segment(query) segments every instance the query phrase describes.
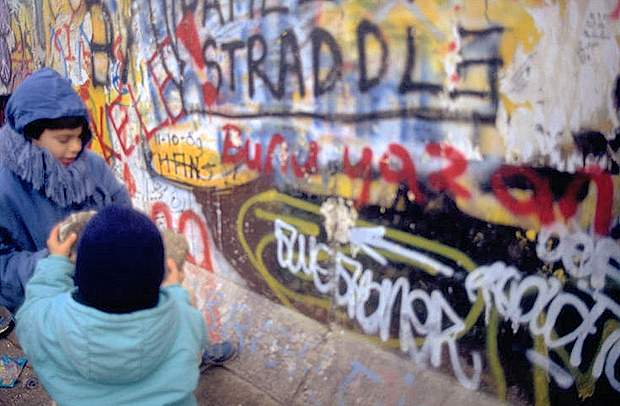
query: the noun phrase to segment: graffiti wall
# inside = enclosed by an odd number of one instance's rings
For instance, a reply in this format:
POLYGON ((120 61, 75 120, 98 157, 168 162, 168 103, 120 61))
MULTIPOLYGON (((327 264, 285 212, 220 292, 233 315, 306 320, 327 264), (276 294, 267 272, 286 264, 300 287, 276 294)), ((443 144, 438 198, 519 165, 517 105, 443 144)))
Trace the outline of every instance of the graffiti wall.
POLYGON ((620 1, 465 0, 203 0, 62 0, 22 1, 0 0, 0 90, 6 95, 33 69, 49 65, 71 79, 90 110, 95 138, 91 147, 105 157, 128 187, 135 205, 148 212, 162 226, 181 231, 191 240, 191 261, 208 272, 224 268, 249 288, 281 304, 329 325, 354 331, 402 357, 452 375, 466 388, 493 393, 499 398, 541 405, 571 402, 594 404, 620 396, 620 176, 620 1))

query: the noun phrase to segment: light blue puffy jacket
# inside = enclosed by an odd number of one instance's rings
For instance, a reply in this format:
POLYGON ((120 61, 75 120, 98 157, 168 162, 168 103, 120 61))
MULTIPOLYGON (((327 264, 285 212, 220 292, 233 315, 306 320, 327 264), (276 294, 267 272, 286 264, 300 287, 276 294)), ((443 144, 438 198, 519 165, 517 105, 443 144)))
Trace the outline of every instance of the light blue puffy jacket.
POLYGON ((202 352, 207 343, 206 328, 201 314, 190 305, 187 291, 178 284, 160 289, 159 304, 154 308, 123 314, 106 313, 79 303, 72 298, 74 265, 65 257, 50 256, 38 262, 35 273, 27 285, 25 302, 17 313, 17 337, 28 359, 43 385, 53 399, 61 406, 132 405, 196 405, 194 393, 199 377, 199 365, 202 352))

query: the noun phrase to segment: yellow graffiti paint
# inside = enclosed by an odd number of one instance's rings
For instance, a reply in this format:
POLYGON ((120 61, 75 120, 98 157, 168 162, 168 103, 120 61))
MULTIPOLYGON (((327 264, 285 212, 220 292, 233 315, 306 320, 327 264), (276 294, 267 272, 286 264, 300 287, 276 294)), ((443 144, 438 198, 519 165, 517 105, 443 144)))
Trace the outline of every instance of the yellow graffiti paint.
POLYGON ((489 366, 494 379, 496 394, 500 400, 506 400, 506 381, 503 369, 499 359, 499 353, 497 341, 498 323, 499 316, 496 309, 493 309, 490 314, 489 321, 487 328, 486 339, 486 355, 489 366))
POLYGON ((529 111, 533 110, 531 102, 529 100, 524 102, 513 102, 506 94, 500 94, 500 100, 504 108, 510 117, 515 110, 521 108, 526 109, 529 111))
POLYGON ((149 143, 153 157, 151 161, 153 169, 159 174, 169 179, 185 184, 198 187, 209 187, 228 188, 238 185, 245 184, 257 177, 258 173, 251 171, 236 171, 233 165, 222 165, 219 151, 205 147, 200 147, 183 142, 180 142, 176 145, 170 143, 162 144, 154 137, 149 143))
MULTIPOLYGON (((547 372, 537 365, 532 366, 533 370, 534 392, 535 406, 546 406, 550 404, 549 393, 549 378, 547 372)), ((548 356, 547 348, 543 336, 536 336, 533 338, 534 344, 534 350, 540 354, 546 357, 548 356)), ((544 324, 545 315, 542 312, 538 320, 538 324, 544 324)))
POLYGON ((108 126, 108 121, 105 109, 107 103, 107 99, 111 95, 102 87, 95 87, 89 84, 84 84, 80 90, 80 93, 84 92, 82 99, 91 115, 91 125, 94 130, 94 136, 91 145, 91 149, 95 152, 105 157, 108 152, 104 153, 104 149, 113 147, 108 126))
POLYGON ((311 222, 300 219, 299 218, 287 215, 275 213, 262 209, 256 208, 253 213, 257 218, 268 221, 273 222, 277 219, 280 219, 294 226, 304 234, 307 235, 317 237, 320 232, 319 227, 315 224, 311 222))
POLYGON ((481 191, 472 191, 476 198, 467 200, 461 199, 457 200, 457 206, 463 212, 490 223, 506 225, 517 225, 520 227, 538 230, 540 227, 540 223, 535 215, 525 216, 516 216, 508 210, 490 193, 485 193, 481 191))
POLYGON ((566 272, 565 272, 563 268, 562 268, 554 270, 553 272, 553 276, 559 280, 562 284, 565 284, 567 280, 566 272))
POLYGON ((563 361, 564 365, 568 368, 574 376, 579 398, 584 400, 592 396, 596 388, 596 381, 592 374, 595 360, 599 356, 603 344, 609 336, 611 334, 615 331, 620 329, 620 323, 616 320, 607 320, 603 326, 602 334, 591 362, 586 372, 582 373, 578 368, 574 368, 570 363, 568 354, 564 348, 560 348, 558 352, 563 361))
POLYGON ((530 241, 535 241, 537 237, 537 234, 535 230, 532 230, 530 229, 525 232, 526 238, 530 241))

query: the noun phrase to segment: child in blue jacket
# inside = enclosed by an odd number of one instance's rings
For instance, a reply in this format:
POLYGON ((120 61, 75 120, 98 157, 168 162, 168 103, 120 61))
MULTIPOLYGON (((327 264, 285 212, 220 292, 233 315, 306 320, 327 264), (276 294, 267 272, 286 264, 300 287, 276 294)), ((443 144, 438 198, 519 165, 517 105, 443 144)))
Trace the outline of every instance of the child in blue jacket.
POLYGON ((0 129, 0 305, 14 312, 23 301, 24 287, 34 270, 37 261, 48 255, 45 243, 52 227, 73 212, 92 209, 97 210, 111 203, 132 205, 125 187, 117 181, 114 175, 101 157, 85 149, 91 138, 86 107, 69 82, 52 69, 44 68, 32 74, 19 85, 8 100, 5 111, 6 117, 5 125, 0 129))
POLYGON ((39 261, 35 272, 27 285, 25 300, 17 314, 17 337, 28 359, 47 392, 60 405, 196 405, 194 391, 198 383, 202 349, 207 345, 206 327, 199 311, 191 306, 188 292, 179 285, 179 273, 173 260, 167 260, 168 275, 161 288, 164 273, 164 250, 160 232, 149 218, 133 209, 119 206, 108 206, 95 215, 87 224, 79 240, 75 267, 67 257, 76 238, 74 234, 63 242, 58 242, 58 226, 53 229, 47 243, 51 256, 39 261))

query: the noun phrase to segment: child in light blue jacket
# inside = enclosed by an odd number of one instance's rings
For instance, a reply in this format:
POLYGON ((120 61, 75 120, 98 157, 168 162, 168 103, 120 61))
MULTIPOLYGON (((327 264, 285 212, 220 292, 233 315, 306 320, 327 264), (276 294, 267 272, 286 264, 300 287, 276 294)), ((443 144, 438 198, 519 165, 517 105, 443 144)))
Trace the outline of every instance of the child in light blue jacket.
POLYGON ((28 359, 44 387, 59 405, 150 405, 195 405, 196 401, 193 391, 197 388, 202 350, 207 346, 206 327, 200 312, 191 306, 187 291, 179 285, 179 272, 173 260, 166 261, 168 272, 165 281, 164 250, 161 235, 151 219, 133 209, 112 205, 103 209, 88 222, 79 240, 75 267, 67 256, 77 236, 72 235, 63 242, 58 242, 58 226, 54 227, 47 242, 50 256, 39 261, 34 274, 27 285, 24 303, 17 314, 17 337, 28 359))

